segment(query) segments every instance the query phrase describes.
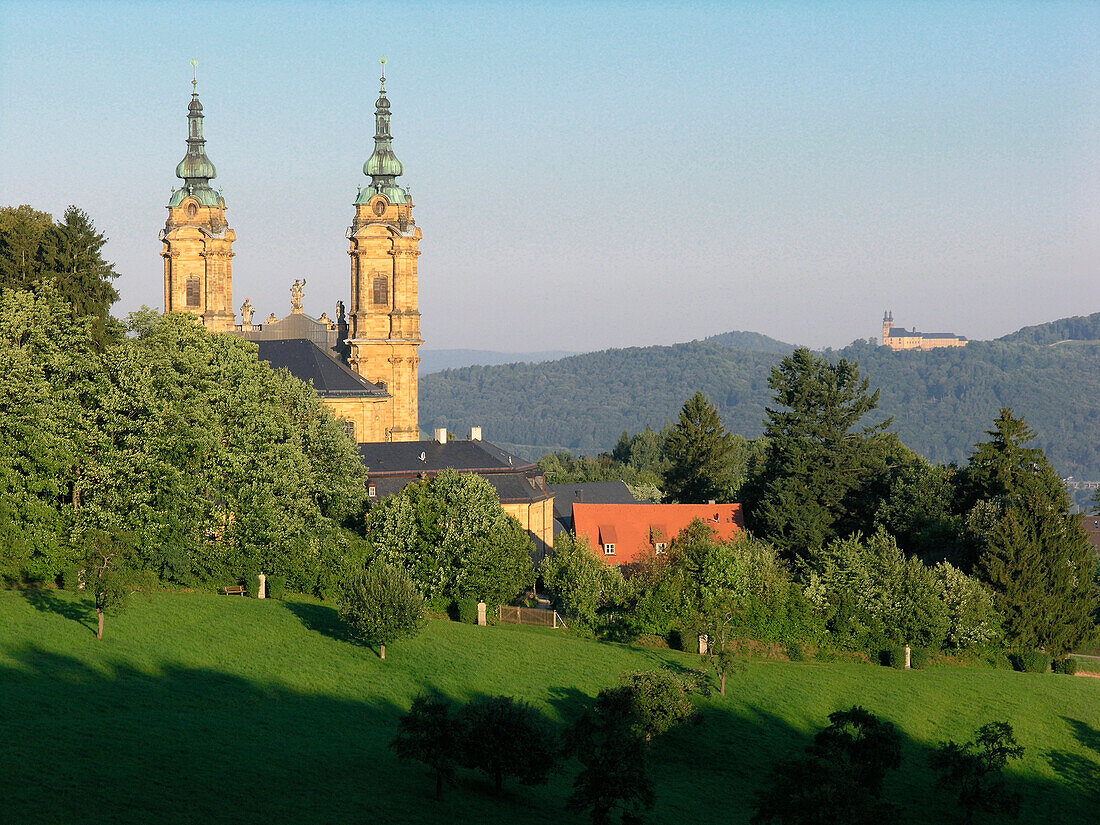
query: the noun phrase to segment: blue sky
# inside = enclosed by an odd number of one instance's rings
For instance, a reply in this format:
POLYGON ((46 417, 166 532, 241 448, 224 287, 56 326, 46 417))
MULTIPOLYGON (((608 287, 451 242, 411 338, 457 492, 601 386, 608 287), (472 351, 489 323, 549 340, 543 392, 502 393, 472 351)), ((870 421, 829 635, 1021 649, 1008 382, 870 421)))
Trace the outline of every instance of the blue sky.
POLYGON ((27 203, 57 215, 74 202, 110 237, 107 253, 122 274, 116 315, 163 301, 159 233, 184 143, 192 57, 197 59, 208 146, 236 233, 235 304, 250 297, 259 317, 289 312, 289 285, 307 277, 306 310, 329 313, 349 289, 346 230, 372 139, 379 56, 387 56, 395 151, 404 164, 421 228, 420 291, 426 346, 513 350, 586 349, 677 342, 735 329, 753 330, 798 343, 835 346, 878 334, 882 310, 891 308, 899 325, 985 338, 1058 317, 1100 311, 1100 3, 1073 3, 207 3, 0 3, 0 206, 27 203))

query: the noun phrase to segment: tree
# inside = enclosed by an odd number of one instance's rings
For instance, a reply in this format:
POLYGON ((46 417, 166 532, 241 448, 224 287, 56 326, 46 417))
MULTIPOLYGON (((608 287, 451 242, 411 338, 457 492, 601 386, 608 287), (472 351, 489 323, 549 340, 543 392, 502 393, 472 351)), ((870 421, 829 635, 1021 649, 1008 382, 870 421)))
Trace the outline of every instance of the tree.
POLYGON ((481 599, 492 605, 508 602, 533 582, 532 542, 516 520, 503 511, 493 487, 480 476, 447 470, 436 476, 411 485, 375 505, 368 515, 366 537, 382 561, 404 567, 434 610, 444 611, 460 599, 481 599))
POLYGON ((441 801, 444 782, 453 780, 461 738, 459 722, 450 714, 451 708, 450 702, 438 696, 422 694, 414 698, 410 711, 399 720, 399 732, 390 745, 401 759, 421 761, 434 771, 436 780, 435 798, 441 801))
POLYGON ((974 821, 975 814, 982 811, 1018 819, 1020 804, 1019 794, 1007 790, 1002 772, 1008 760, 1022 758, 1023 748, 1017 744, 1011 724, 1001 721, 993 721, 979 728, 975 740, 961 744, 950 741, 942 742, 930 758, 931 765, 939 773, 938 785, 956 794, 958 803, 962 810, 962 821, 968 825, 974 821))
POLYGON ((93 596, 98 622, 96 638, 102 640, 104 633, 104 615, 107 610, 118 611, 124 608, 129 598, 132 573, 128 559, 131 549, 132 538, 115 531, 89 529, 84 532, 85 558, 84 579, 86 590, 93 596))
POLYGON ((505 777, 514 777, 526 785, 544 784, 558 759, 559 748, 555 732, 533 707, 523 702, 503 695, 474 698, 461 711, 460 716, 465 744, 465 764, 483 772, 492 779, 496 796, 501 795, 505 777))
POLYGON ((802 565, 811 564, 813 553, 834 537, 867 528, 878 504, 868 491, 890 466, 889 452, 905 448, 884 433, 891 420, 860 427, 861 420, 878 406, 879 392, 869 393, 869 380, 861 376, 857 363, 842 359, 834 365, 801 347, 773 368, 769 379, 776 407, 766 409, 765 431, 766 445, 762 469, 748 494, 753 501, 749 511, 753 524, 765 537, 802 565))
POLYGON ((573 791, 566 804, 567 810, 577 812, 590 809, 593 825, 608 825, 615 809, 621 810, 621 822, 637 821, 640 814, 653 806, 655 799, 649 772, 647 747, 637 729, 632 699, 622 687, 601 691, 592 707, 588 707, 569 733, 568 742, 569 751, 581 762, 582 770, 574 780, 573 791))
POLYGON ((622 592, 625 586, 622 574, 618 568, 606 565, 593 553, 584 537, 575 538, 566 532, 555 538, 555 545, 540 565, 539 572, 546 588, 553 597, 555 605, 590 629, 596 629, 600 609, 622 592))
MULTIPOLYGON (((645 742, 650 742, 654 736, 664 734, 695 714, 695 707, 688 694, 687 685, 668 669, 659 670, 630 672, 622 675, 620 687, 604 689, 608 695, 617 690, 631 717, 634 729, 645 742)), ((608 698, 608 702, 620 700, 608 698)))
POLYGON ((752 824, 777 823, 781 825, 839 825, 846 823, 865 825, 895 820, 896 807, 880 799, 885 776, 901 764, 901 737, 892 723, 879 719, 864 708, 858 706, 829 714, 830 725, 817 734, 803 759, 785 760, 776 765, 766 787, 757 792, 752 824))
POLYGON ((349 626, 353 635, 368 644, 379 644, 381 659, 385 660, 387 644, 418 633, 424 621, 424 603, 416 587, 403 569, 375 561, 354 576, 345 587, 340 608, 340 616, 349 626))
POLYGON ((99 346, 116 337, 120 330, 109 316, 110 307, 119 297, 111 281, 119 276, 111 264, 102 258, 102 249, 108 240, 86 213, 74 206, 68 207, 61 221, 55 223, 50 215, 22 206, 0 209, 0 287, 11 286, 38 291, 44 283, 50 283, 59 293, 75 317, 94 318, 92 336, 99 346))
POLYGON ((725 500, 731 493, 734 444, 733 438, 725 429, 716 409, 701 392, 696 392, 683 406, 678 421, 669 433, 665 445, 665 454, 670 464, 665 474, 666 491, 673 500, 684 503, 704 503, 710 500, 725 500))
POLYGON ((989 432, 991 440, 977 445, 962 481, 965 499, 973 503, 969 523, 983 526, 974 538, 979 550, 978 574, 994 593, 997 607, 1003 617, 1006 640, 1017 649, 1043 648, 1056 657, 1068 652, 1092 632, 1098 599, 1094 578, 1094 554, 1061 480, 1041 450, 1025 446, 1036 437, 1026 423, 1004 407, 989 432), (973 516, 984 513, 982 520, 973 516))
POLYGON ((726 695, 726 677, 731 673, 744 668, 743 664, 738 658, 732 648, 728 646, 717 648, 711 648, 710 660, 713 668, 720 681, 720 695, 726 695))

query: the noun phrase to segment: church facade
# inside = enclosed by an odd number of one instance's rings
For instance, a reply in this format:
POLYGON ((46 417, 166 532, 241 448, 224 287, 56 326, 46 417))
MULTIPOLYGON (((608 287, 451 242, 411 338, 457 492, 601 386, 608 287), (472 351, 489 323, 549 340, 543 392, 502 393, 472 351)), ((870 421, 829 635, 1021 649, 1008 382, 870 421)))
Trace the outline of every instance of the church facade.
POLYGON ((343 301, 337 304, 335 318, 306 316, 303 303, 305 280, 294 281, 290 315, 279 320, 273 312, 263 324, 253 324, 255 310, 247 299, 241 307, 241 323, 237 323, 233 307, 232 248, 236 235, 227 223, 225 198, 209 184, 218 174, 205 149, 204 116, 195 81, 188 111, 187 150, 175 173, 184 183, 170 195, 166 225, 160 235, 164 265, 164 312, 188 312, 211 331, 235 333, 253 341, 306 340, 354 377, 340 377, 326 364, 312 361, 299 353, 293 362, 306 371, 297 377, 313 381, 323 402, 347 422, 349 433, 359 442, 419 441, 418 376, 420 336, 417 263, 421 233, 414 221, 411 194, 395 182, 404 170, 393 149, 384 70, 375 113, 374 151, 363 168, 371 183, 360 187, 351 224, 347 231, 351 274, 350 311, 346 316, 343 301))

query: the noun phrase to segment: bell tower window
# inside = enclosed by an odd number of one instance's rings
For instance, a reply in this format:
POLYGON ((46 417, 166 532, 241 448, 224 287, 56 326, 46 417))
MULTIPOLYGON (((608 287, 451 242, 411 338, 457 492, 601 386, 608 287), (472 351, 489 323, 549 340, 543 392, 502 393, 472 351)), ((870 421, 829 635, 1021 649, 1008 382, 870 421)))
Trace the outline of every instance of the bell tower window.
POLYGON ((373 303, 376 305, 387 305, 389 300, 388 287, 388 279, 385 277, 375 277, 373 280, 373 303))
POLYGON ((186 283, 186 306, 191 307, 199 307, 200 303, 200 280, 198 276, 192 275, 187 278, 186 283))

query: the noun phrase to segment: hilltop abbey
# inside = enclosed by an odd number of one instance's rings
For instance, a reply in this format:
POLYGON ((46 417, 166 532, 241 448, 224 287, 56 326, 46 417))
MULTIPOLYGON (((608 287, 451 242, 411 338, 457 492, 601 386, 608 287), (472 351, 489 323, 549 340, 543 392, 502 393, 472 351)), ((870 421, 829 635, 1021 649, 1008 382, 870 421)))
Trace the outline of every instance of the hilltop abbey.
POLYGON ((254 309, 247 299, 240 308, 242 322, 237 324, 233 303, 233 243, 237 237, 226 219, 226 200, 209 185, 218 173, 205 151, 202 108, 195 79, 188 111, 187 150, 175 173, 184 183, 170 195, 166 225, 160 235, 164 265, 164 310, 194 314, 210 331, 234 333, 259 343, 263 359, 313 382, 320 397, 344 422, 357 442, 419 441, 418 408, 418 374, 420 335, 417 262, 421 232, 414 222, 412 196, 395 182, 404 170, 393 149, 383 60, 380 95, 376 101, 374 151, 363 168, 371 183, 359 190, 351 225, 345 234, 350 243, 350 310, 339 301, 334 320, 325 313, 317 320, 306 315, 303 306, 304 280, 294 281, 290 315, 280 320, 273 313, 263 324, 252 324, 254 309))

